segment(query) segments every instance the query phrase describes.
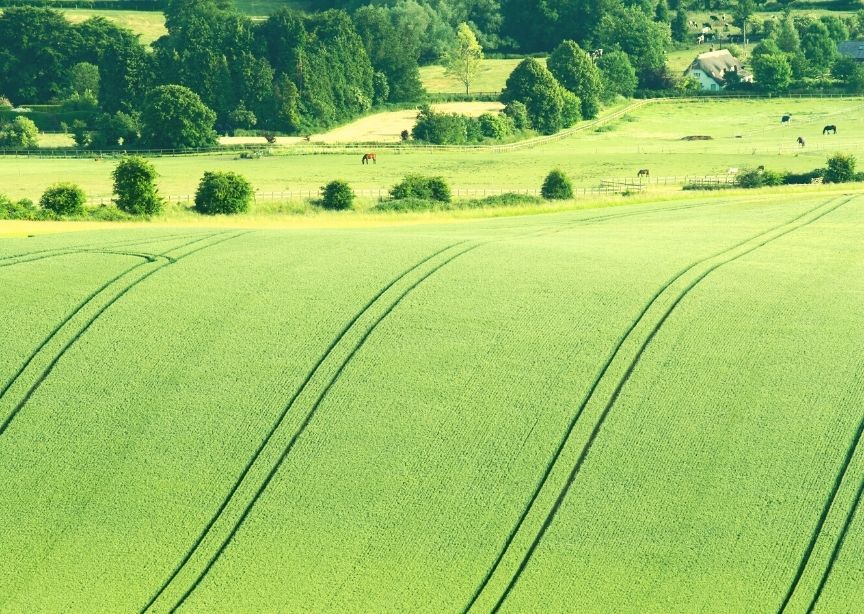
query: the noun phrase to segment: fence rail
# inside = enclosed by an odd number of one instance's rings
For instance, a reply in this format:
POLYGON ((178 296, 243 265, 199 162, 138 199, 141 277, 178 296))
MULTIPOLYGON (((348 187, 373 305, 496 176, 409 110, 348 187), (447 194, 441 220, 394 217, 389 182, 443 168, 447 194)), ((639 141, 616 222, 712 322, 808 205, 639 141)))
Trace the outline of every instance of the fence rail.
MULTIPOLYGON (((626 192, 645 192, 652 186, 681 186, 691 184, 735 184, 735 175, 716 175, 700 176, 676 176, 641 178, 630 178, 618 177, 603 179, 594 185, 574 186, 574 197, 609 194, 618 194, 626 192)), ((507 194, 515 194, 529 196, 541 196, 540 190, 536 188, 499 188, 455 187, 450 190, 456 200, 500 196, 507 194)), ((322 196, 321 189, 304 188, 295 190, 277 191, 256 190, 254 196, 255 202, 293 202, 317 199, 322 196)), ((390 187, 354 188, 355 197, 383 200, 389 198, 390 187)), ((194 203, 195 194, 163 195, 162 197, 168 204, 190 205, 194 203)), ((105 195, 88 197, 87 204, 91 206, 106 206, 112 203, 112 196, 105 195)))

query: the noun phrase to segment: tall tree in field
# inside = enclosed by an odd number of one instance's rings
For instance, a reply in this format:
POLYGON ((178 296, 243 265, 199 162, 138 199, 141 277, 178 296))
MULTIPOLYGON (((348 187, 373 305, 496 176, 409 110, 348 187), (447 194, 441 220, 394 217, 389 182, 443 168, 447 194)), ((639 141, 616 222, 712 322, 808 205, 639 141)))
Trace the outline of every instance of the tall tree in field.
POLYGON ((416 101, 422 96, 423 90, 419 75, 418 61, 419 57, 419 48, 416 41, 401 39, 391 17, 391 11, 384 7, 368 5, 357 10, 353 16, 355 27, 364 44, 373 68, 385 76, 389 100, 396 102, 416 101))
POLYGON ((456 45, 450 51, 445 59, 445 73, 458 79, 465 87, 466 96, 470 91, 470 86, 475 81, 480 69, 483 57, 483 51, 472 29, 465 23, 458 25, 456 45))
POLYGON ((600 45, 605 48, 619 48, 626 52, 642 84, 650 83, 655 74, 663 70, 666 62, 666 50, 672 42, 669 25, 655 22, 641 10, 637 8, 626 8, 603 15, 597 35, 600 45))
POLYGON ((518 101, 525 105, 532 126, 541 133, 552 134, 575 123, 579 118, 578 98, 561 86, 549 70, 534 58, 526 58, 512 72, 501 95, 501 102, 508 103, 518 101))
POLYGON ((787 55, 781 53, 779 54, 766 54, 758 56, 753 60, 752 65, 755 79, 758 85, 768 91, 773 93, 777 93, 786 90, 791 82, 792 74, 792 69, 787 55))
POLYGON ((600 101, 602 90, 600 74, 591 57, 574 42, 569 40, 561 43, 548 58, 547 66, 550 71, 563 86, 577 96, 581 102, 581 116, 586 119, 591 119, 597 116, 600 109, 600 101))
POLYGON ((782 51, 789 53, 794 53, 800 50, 800 38, 792 16, 791 12, 787 12, 781 22, 780 28, 777 37, 777 44, 782 51))
POLYGON ((679 8, 676 13, 671 23, 671 33, 674 40, 678 42, 683 42, 687 40, 689 34, 688 15, 684 9, 679 8))
POLYGON ((837 54, 836 44, 832 38, 826 25, 821 22, 813 22, 807 26, 801 39, 801 48, 812 69, 816 72, 821 73, 826 71, 832 64, 837 54))
POLYGON ((635 70, 632 65, 627 54, 619 50, 614 50, 604 54, 598 61, 597 65, 601 74, 601 81, 603 85, 603 100, 608 103, 614 100, 617 96, 632 97, 638 85, 638 81, 635 70))
POLYGON ((147 97, 141 116, 141 139, 146 147, 168 149, 183 149, 209 147, 216 144, 216 135, 214 128, 216 113, 206 106, 198 95, 188 88, 180 85, 166 85, 154 89, 147 97))
POLYGON ((8 7, 0 16, 0 88, 4 94, 21 103, 47 102, 61 96, 66 88, 68 71, 75 62, 74 53, 76 46, 75 33, 71 25, 60 12, 52 9, 31 7, 8 7))

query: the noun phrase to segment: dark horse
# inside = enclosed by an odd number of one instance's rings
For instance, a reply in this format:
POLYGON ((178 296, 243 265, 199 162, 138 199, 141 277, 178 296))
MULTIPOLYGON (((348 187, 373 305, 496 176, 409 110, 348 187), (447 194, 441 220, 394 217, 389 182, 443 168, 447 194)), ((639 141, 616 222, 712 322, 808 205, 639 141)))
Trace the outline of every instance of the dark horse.
POLYGON ((804 147, 806 143, 804 138, 800 136, 797 138, 797 142, 800 147, 804 147))
POLYGON ((836 134, 837 130, 836 125, 826 125, 823 129, 823 130, 822 134, 825 135, 829 133, 836 134))
POLYGON ((638 171, 637 176, 638 177, 649 177, 649 169, 642 169, 638 171))
POLYGON ((370 162, 373 163, 377 164, 377 158, 375 153, 367 153, 363 155, 362 160, 362 164, 366 164, 370 162))

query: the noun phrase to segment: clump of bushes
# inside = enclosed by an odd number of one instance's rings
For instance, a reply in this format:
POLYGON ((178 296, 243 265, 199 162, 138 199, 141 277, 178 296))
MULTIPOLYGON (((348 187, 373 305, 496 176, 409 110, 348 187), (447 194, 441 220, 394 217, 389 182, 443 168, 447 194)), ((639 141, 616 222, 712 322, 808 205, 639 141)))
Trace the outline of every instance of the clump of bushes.
POLYGON ((571 180, 559 169, 553 169, 547 176, 544 181, 541 190, 542 197, 548 200, 564 200, 573 198, 573 190, 571 180))
POLYGON ((386 200, 376 205, 375 210, 385 212, 429 211, 466 209, 478 209, 500 207, 510 207, 541 204, 544 200, 535 196, 512 193, 501 194, 482 198, 460 200, 447 203, 437 201, 412 198, 397 200, 386 200))
POLYGON ((21 116, 19 116, 10 122, 0 125, 0 148, 19 149, 29 149, 38 147, 38 137, 39 131, 35 123, 31 119, 21 116))
POLYGON ((44 210, 49 211, 59 216, 80 216, 84 214, 84 206, 86 198, 84 191, 77 185, 70 183, 57 183, 46 189, 40 200, 40 205, 44 210))
POLYGON ((856 181, 864 181, 864 173, 856 173, 856 159, 852 154, 837 153, 829 158, 825 168, 819 168, 801 173, 782 173, 761 169, 746 169, 736 176, 736 186, 744 188, 757 188, 770 186, 811 184, 816 180, 821 180, 825 183, 846 183, 856 181))
POLYGON ((330 182, 322 188, 322 198, 321 203, 324 208, 334 210, 347 210, 352 208, 355 195, 347 182, 339 180, 335 180, 330 182))
POLYGON ((153 216, 161 212, 163 205, 163 201, 158 195, 155 183, 157 173, 154 166, 146 160, 140 157, 128 157, 123 159, 114 170, 112 174, 114 185, 115 203, 120 210, 133 215, 153 216))
POLYGON ((448 203, 452 200, 452 196, 450 188, 446 181, 443 177, 431 177, 419 175, 407 175, 402 181, 391 188, 390 193, 391 198, 395 200, 414 199, 427 200, 448 203))
MULTIPOLYGON (((486 113, 477 118, 451 113, 440 113, 435 111, 428 105, 422 105, 419 111, 412 135, 415 140, 441 145, 458 145, 481 142, 485 140, 503 140, 517 132, 528 128, 527 115, 523 117, 520 114, 519 127, 510 115, 501 113, 486 113)), ((402 141, 407 140, 407 135, 402 135, 402 141)))
POLYGON ((13 220, 36 220, 45 219, 48 217, 55 217, 52 215, 46 216, 44 211, 36 206, 31 200, 25 199, 15 202, 0 193, 0 219, 13 220))
POLYGON ((783 185, 785 182, 785 176, 777 172, 760 169, 745 169, 737 174, 735 179, 737 187, 748 188, 754 188, 783 185))
POLYGON ((232 172, 205 172, 196 191, 194 208, 200 213, 209 215, 224 214, 236 214, 248 211, 253 195, 252 185, 242 176, 232 172))

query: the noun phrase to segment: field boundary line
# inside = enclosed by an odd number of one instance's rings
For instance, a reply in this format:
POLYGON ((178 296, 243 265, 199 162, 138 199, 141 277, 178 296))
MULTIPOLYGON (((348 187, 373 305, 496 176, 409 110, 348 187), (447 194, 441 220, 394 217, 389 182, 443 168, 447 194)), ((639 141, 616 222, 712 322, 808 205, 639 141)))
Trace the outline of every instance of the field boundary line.
POLYGON ((830 556, 827 566, 814 593, 807 610, 808 614, 813 613, 836 563, 846 539, 849 530, 860 508, 860 504, 864 493, 864 479, 862 479, 852 506, 830 556))
MULTIPOLYGON (((165 260, 129 284, 118 289, 118 293, 101 306, 71 337, 54 356, 0 425, 0 436, 2 436, 66 353, 108 309, 135 287, 154 274, 186 257, 195 253, 246 233, 241 233, 221 239, 176 257, 168 257, 168 253, 186 248, 202 241, 217 237, 225 233, 217 233, 203 236, 180 246, 171 248, 158 257, 165 260)), ((4 385, 3 396, 16 383, 36 357, 62 331, 60 330, 93 301, 89 296, 88 300, 78 306, 62 324, 56 328, 40 345, 35 353, 30 357, 8 385, 4 385)), ((148 263, 144 262, 131 268, 129 272, 148 263)), ((123 276, 123 274, 106 285, 106 288, 123 276)), ((104 290, 100 289, 93 297, 94 299, 104 290)))
MULTIPOLYGON (((437 257, 451 250, 457 250, 470 241, 466 240, 447 245, 420 260, 401 272, 384 286, 356 312, 337 334, 309 371, 300 385, 295 391, 225 497, 217 510, 179 563, 140 611, 145 612, 153 607, 190 561, 233 500, 243 483, 271 442, 279 435, 279 428, 286 424, 285 419, 303 393, 309 389, 316 375, 325 368, 328 358, 332 357, 341 343, 348 338, 357 323, 375 307, 386 293, 437 257)), ((251 500, 247 502, 240 517, 193 583, 170 610, 176 609, 192 593, 227 546, 309 423, 326 395, 353 357, 384 318, 419 284, 454 259, 482 244, 476 243, 437 264, 403 292, 376 318, 359 338, 347 355, 336 367, 336 371, 320 392, 274 465, 270 468, 264 480, 257 488, 251 500)))
POLYGON ((698 283, 716 269, 755 250, 769 242, 775 240, 804 225, 813 222, 849 201, 851 197, 838 200, 834 199, 822 203, 783 223, 751 236, 729 247, 692 263, 680 271, 662 285, 652 296, 619 339, 600 369, 567 426, 561 439, 526 505, 514 526, 508 534, 501 549, 479 585, 462 611, 467 612, 472 609, 490 583, 534 507, 566 447, 579 420, 594 397, 616 360, 626 361, 626 357, 618 359, 626 343, 631 340, 637 327, 647 322, 646 316, 673 285, 709 261, 720 259, 720 262, 699 273, 678 295, 660 316, 658 320, 650 329, 617 384, 594 426, 564 485, 520 562, 504 591, 491 611, 496 612, 505 601, 549 527, 575 478, 606 418, 645 350, 676 307, 698 283), (774 235, 750 248, 725 260, 723 258, 768 235, 774 235), (826 210, 807 222, 801 223, 803 219, 821 210, 826 210))
MULTIPOLYGON (((777 611, 781 614, 785 612, 797 590, 805 573, 810 566, 812 556, 831 511, 837 502, 838 497, 864 433, 864 417, 859 422, 858 426, 848 447, 839 471, 835 477, 831 490, 823 505, 821 512, 792 580, 777 611)), ((829 558, 826 568, 810 604, 811 611, 820 596, 834 563, 834 558, 839 555, 839 550, 861 497, 861 488, 864 488, 864 476, 862 480, 856 499, 847 515, 841 532, 829 558)))

